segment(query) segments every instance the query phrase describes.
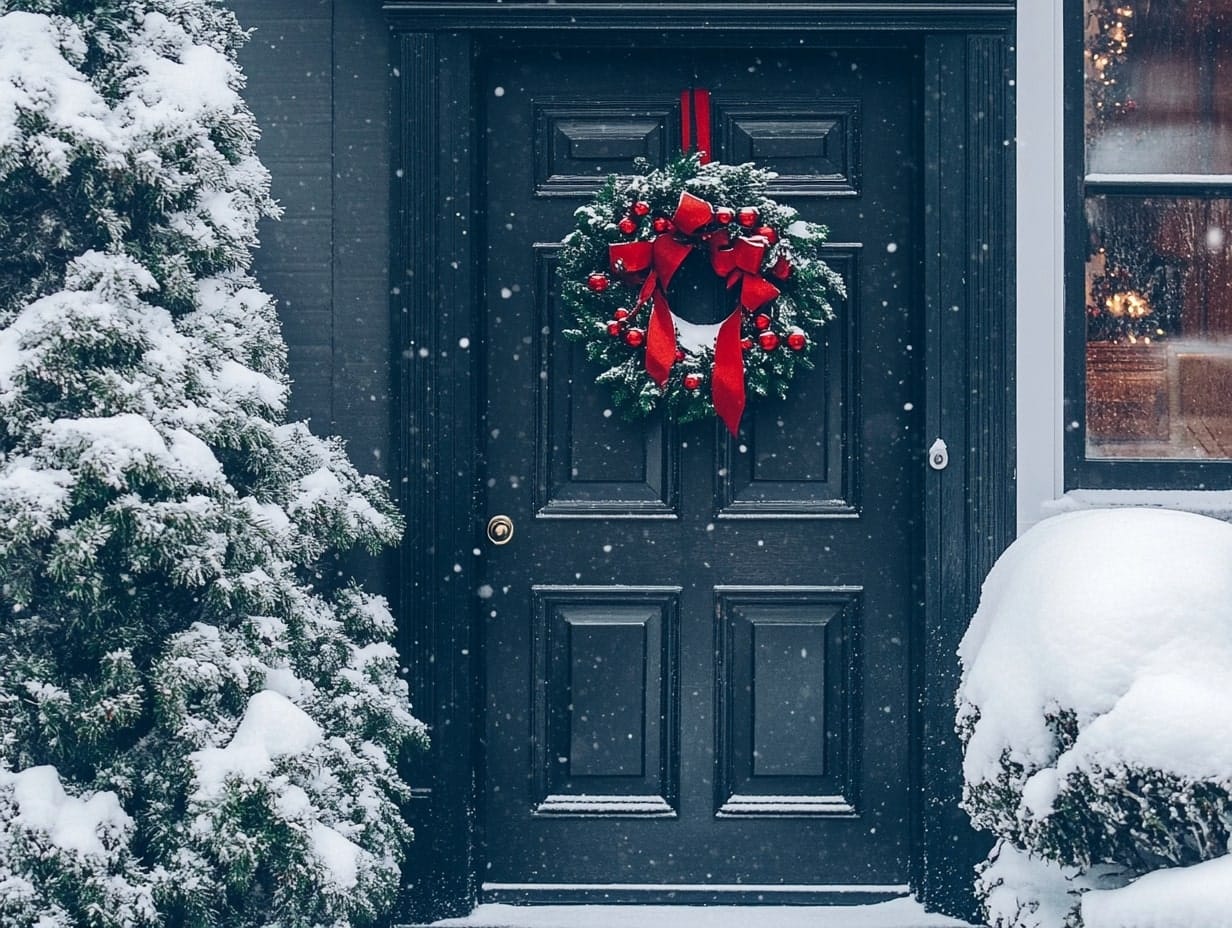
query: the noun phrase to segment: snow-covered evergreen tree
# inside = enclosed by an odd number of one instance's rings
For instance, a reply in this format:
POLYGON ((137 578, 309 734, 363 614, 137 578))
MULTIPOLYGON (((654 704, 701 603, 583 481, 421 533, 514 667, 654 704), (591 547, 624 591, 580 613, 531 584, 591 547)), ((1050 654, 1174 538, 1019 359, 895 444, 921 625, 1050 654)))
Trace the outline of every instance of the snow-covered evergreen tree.
POLYGON ((378 923, 395 899, 408 832, 399 809, 408 789, 397 772, 400 755, 423 740, 391 647, 392 619, 382 600, 338 581, 338 553, 357 546, 375 549, 395 541, 401 529, 380 482, 356 473, 337 440, 321 440, 285 418, 286 356, 272 301, 247 273, 259 218, 275 213, 267 172, 254 155, 258 128, 243 101, 236 52, 245 34, 217 0, 0 0, 0 923, 9 928, 356 926, 378 923))

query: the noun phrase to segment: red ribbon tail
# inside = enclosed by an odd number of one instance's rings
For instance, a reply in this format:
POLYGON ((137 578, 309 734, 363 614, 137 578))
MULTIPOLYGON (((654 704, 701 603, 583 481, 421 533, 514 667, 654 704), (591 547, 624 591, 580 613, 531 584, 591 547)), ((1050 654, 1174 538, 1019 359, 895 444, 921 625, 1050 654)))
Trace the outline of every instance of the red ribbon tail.
POLYGON ((715 346, 715 358, 711 376, 712 398, 716 411, 733 436, 737 435, 746 401, 743 350, 741 344, 741 308, 737 307, 720 327, 715 346))
MULTIPOLYGON (((675 361, 676 339, 674 323, 671 311, 663 294, 656 290, 653 297, 651 313, 647 327, 646 340, 645 366, 648 374, 661 388, 665 388, 675 361)), ((743 390, 743 379, 741 375, 741 387, 743 390)))

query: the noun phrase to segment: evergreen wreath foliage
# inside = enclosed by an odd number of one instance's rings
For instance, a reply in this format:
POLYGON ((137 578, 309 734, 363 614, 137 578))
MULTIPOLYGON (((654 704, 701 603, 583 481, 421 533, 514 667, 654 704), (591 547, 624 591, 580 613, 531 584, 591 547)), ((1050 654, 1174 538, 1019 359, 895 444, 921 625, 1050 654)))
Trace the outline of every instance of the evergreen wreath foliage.
POLYGON ((0 923, 9 928, 335 928, 385 924, 401 887, 401 864, 410 834, 401 810, 410 793, 398 770, 404 753, 424 742, 424 726, 410 714, 386 603, 345 579, 342 558, 350 548, 378 550, 400 538, 401 524, 380 481, 356 472, 338 439, 315 437, 303 422, 288 422, 286 353, 272 299, 248 274, 259 219, 276 214, 235 57, 245 33, 218 0, 0 0, 0 887, 0 923))
POLYGON ((660 388, 646 372, 643 347, 629 345, 623 337, 611 335, 609 328, 623 310, 632 314, 619 332, 646 321, 649 304, 635 312, 640 284, 615 273, 610 286, 598 293, 587 284, 590 274, 609 272, 609 245, 633 241, 651 241, 657 236, 653 220, 671 218, 684 191, 718 206, 756 210, 756 228, 715 221, 698 233, 724 230, 733 235, 752 234, 764 227, 773 230, 775 239, 765 251, 762 272, 782 293, 763 311, 772 321, 768 329, 758 329, 755 313, 746 313, 743 322, 745 389, 749 399, 787 396, 791 379, 799 368, 811 368, 821 347, 821 328, 836 317, 831 301, 846 297, 842 278, 821 259, 828 228, 799 219, 796 210, 773 201, 764 191, 776 174, 750 164, 703 163, 696 151, 653 171, 642 159, 637 164, 640 175, 608 178, 591 202, 575 211, 576 227, 566 238, 559 257, 558 276, 562 301, 572 312, 576 323, 563 334, 585 344, 587 357, 602 369, 595 381, 610 387, 616 408, 628 419, 643 418, 661 407, 674 421, 691 422, 716 414, 707 384, 714 360, 714 347, 681 344, 666 388, 660 388), (765 351, 758 340, 768 331, 778 336, 778 345, 765 351), (792 349, 785 342, 793 333, 805 336, 802 348, 792 349), (783 279, 772 275, 781 258, 791 270, 783 279), (631 216, 631 207, 638 202, 650 207, 644 217, 631 216), (622 231, 619 223, 628 217, 637 220, 632 233, 622 231), (702 386, 686 387, 686 377, 702 386))

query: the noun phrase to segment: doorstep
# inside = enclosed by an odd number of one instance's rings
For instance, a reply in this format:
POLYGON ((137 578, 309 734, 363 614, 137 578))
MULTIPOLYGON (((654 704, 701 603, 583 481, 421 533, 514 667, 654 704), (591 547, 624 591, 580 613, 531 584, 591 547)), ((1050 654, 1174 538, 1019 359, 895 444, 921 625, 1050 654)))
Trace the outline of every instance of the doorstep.
POLYGON ((926 912, 916 899, 901 898, 869 905, 841 906, 722 906, 676 905, 529 905, 487 904, 478 906, 469 916, 432 922, 430 926, 409 926, 413 928, 751 928, 925 928, 974 928, 968 923, 942 915, 926 912))

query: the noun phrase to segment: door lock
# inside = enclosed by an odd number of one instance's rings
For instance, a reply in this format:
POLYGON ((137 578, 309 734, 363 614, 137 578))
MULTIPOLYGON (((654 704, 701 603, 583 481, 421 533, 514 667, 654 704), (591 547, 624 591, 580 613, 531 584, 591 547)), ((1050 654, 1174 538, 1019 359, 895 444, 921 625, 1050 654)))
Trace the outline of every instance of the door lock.
POLYGON ((495 515, 489 521, 487 527, 487 537, 492 544, 500 546, 506 544, 512 539, 514 532, 514 525, 512 519, 506 515, 495 515))
POLYGON ((943 439, 937 438, 928 451, 928 462, 930 467, 937 471, 944 470, 948 465, 948 450, 946 444, 943 439))

